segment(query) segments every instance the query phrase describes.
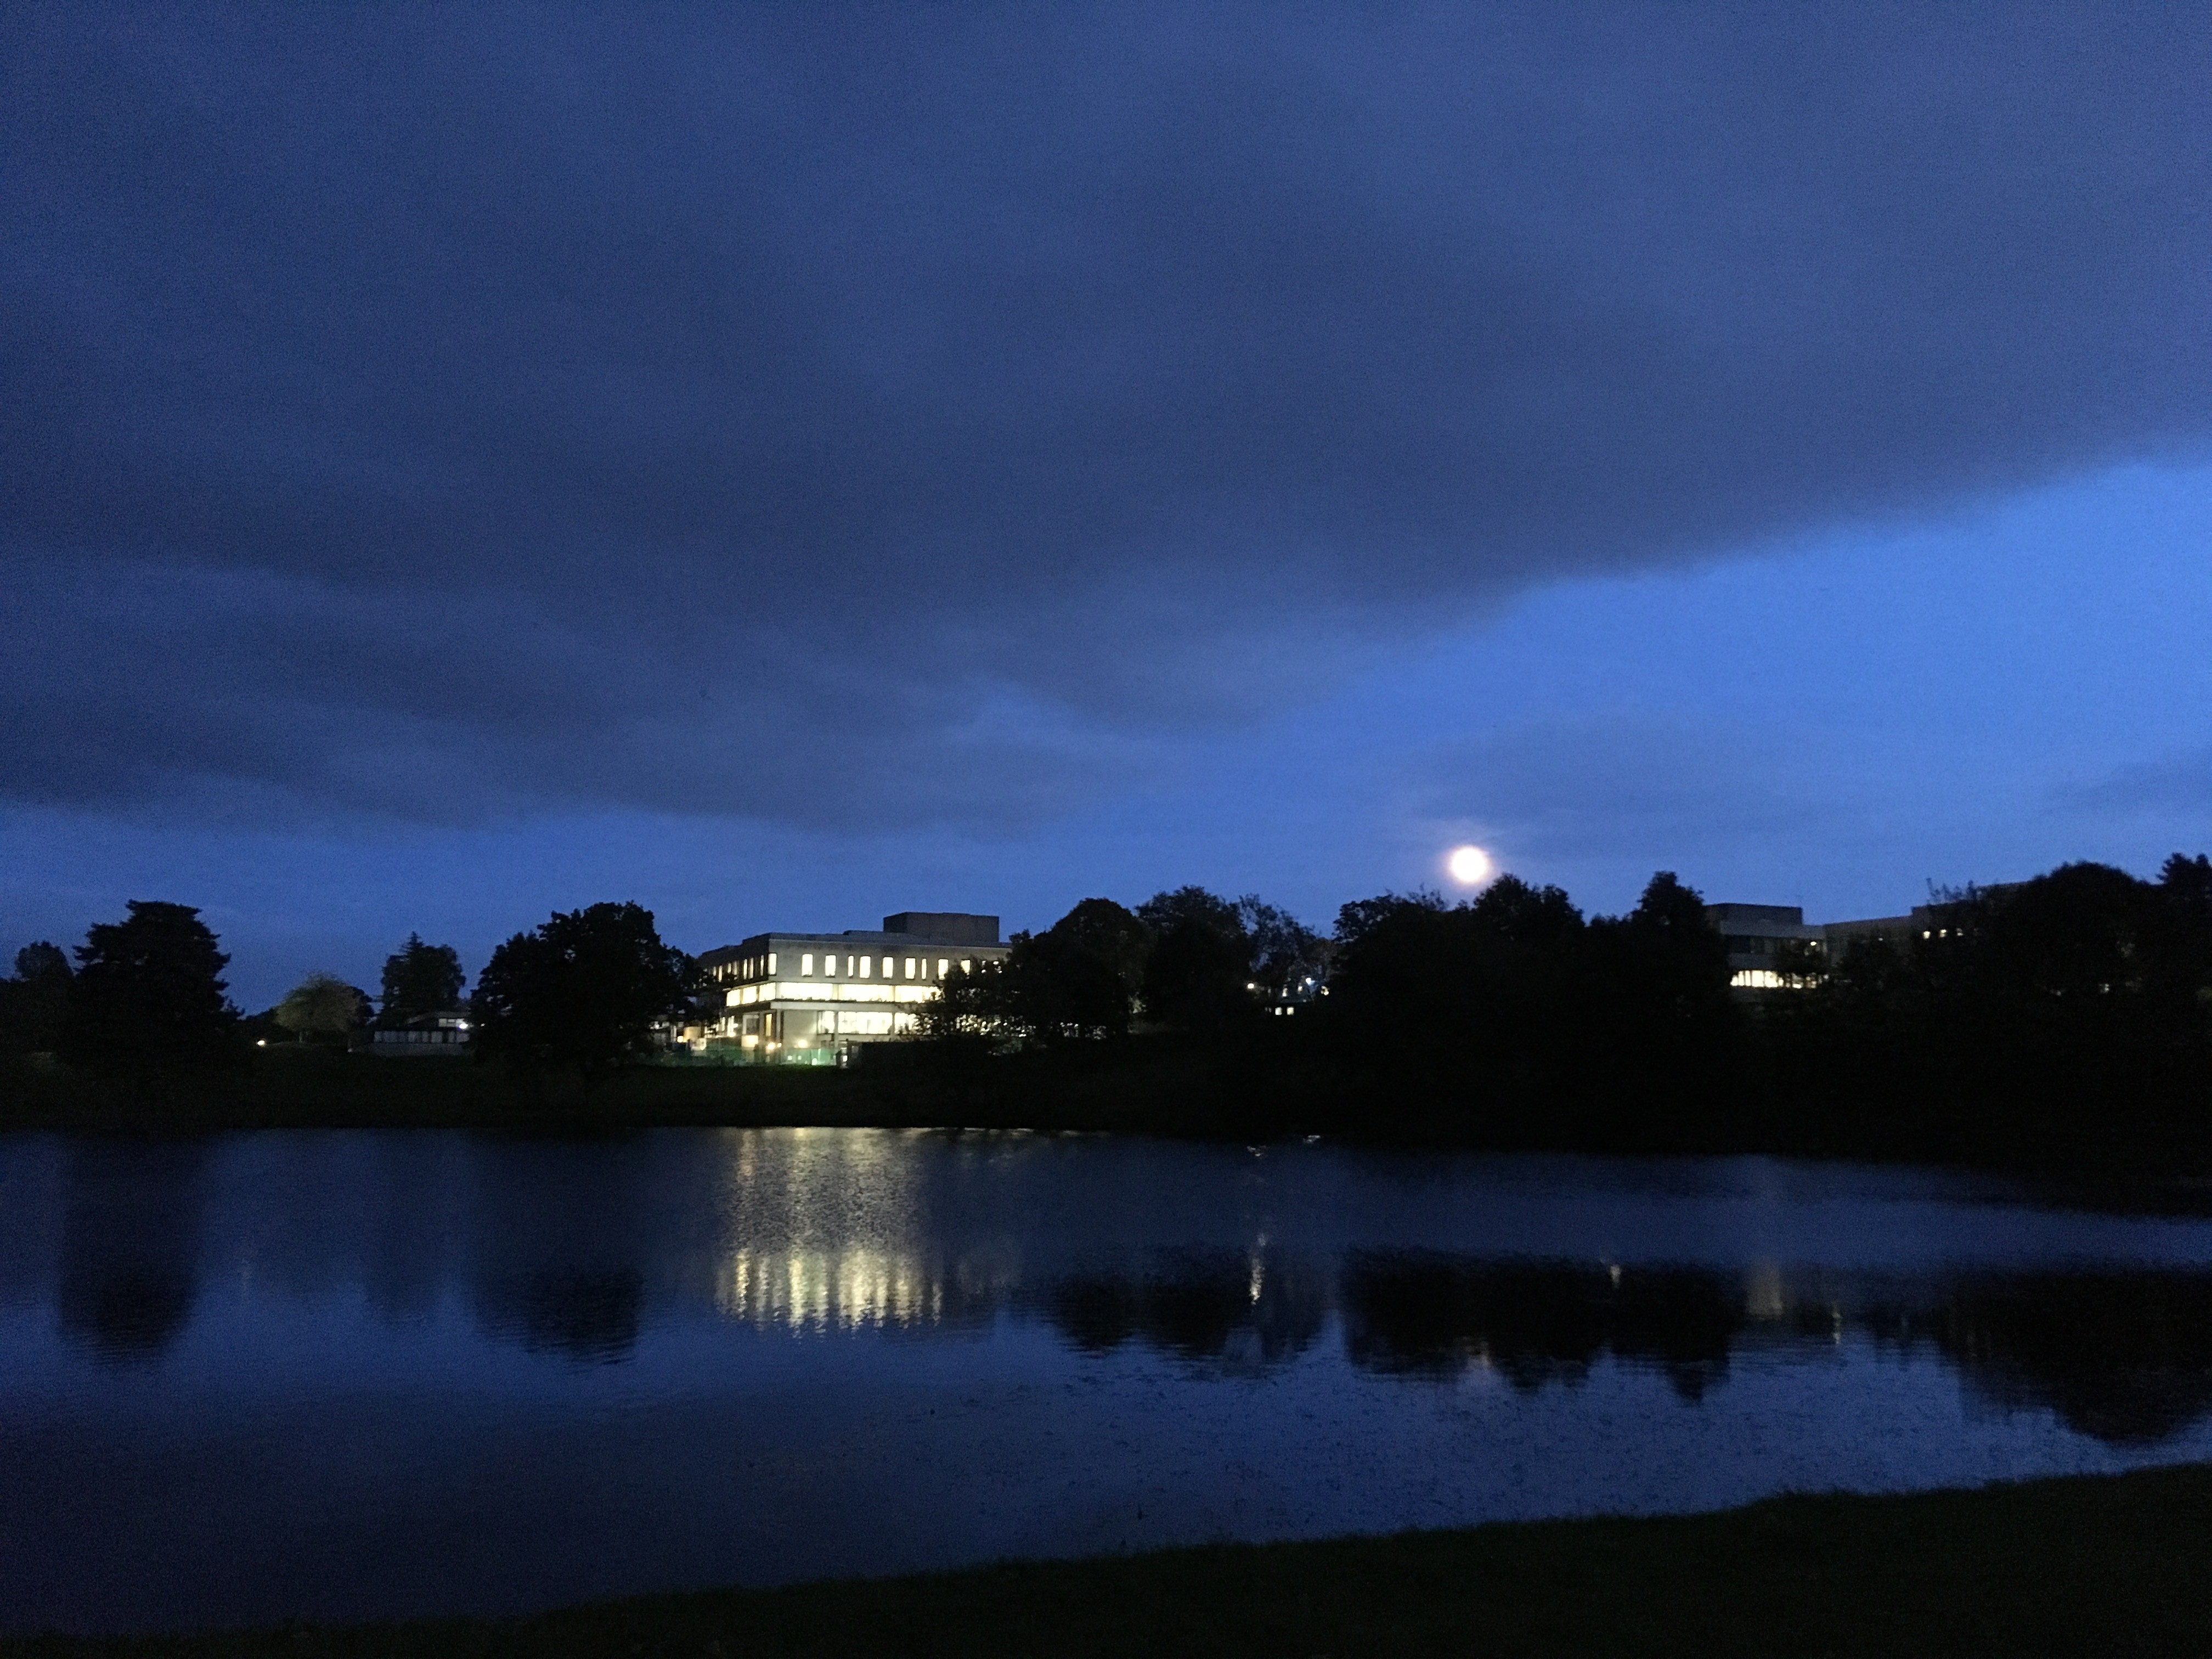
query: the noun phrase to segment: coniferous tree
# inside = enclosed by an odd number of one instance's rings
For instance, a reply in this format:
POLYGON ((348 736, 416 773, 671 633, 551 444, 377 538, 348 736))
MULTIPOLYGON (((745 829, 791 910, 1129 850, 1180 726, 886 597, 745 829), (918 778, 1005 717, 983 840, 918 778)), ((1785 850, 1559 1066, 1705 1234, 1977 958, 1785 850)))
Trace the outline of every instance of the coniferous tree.
POLYGON ((239 1056, 238 1012, 227 1001, 222 972, 228 959, 193 907, 165 902, 133 901, 124 921, 92 927, 77 953, 80 966, 73 980, 58 1050, 64 1060, 96 1073, 146 1079, 235 1060, 239 1056))
POLYGON ((388 1029, 399 1027, 411 1019, 452 1012, 460 1008, 465 978, 456 951, 451 945, 430 945, 412 931, 400 950, 387 957, 383 966, 379 1024, 388 1029))

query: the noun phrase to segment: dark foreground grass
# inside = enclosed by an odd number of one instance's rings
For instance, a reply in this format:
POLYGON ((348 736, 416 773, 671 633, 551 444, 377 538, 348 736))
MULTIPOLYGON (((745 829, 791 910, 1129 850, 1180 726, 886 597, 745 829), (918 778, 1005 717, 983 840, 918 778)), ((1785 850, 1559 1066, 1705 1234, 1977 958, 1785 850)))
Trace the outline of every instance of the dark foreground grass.
POLYGON ((2212 1467, 2183 1468, 1905 1496, 1792 1496, 1709 1516, 1543 1522, 1269 1547, 1216 1547, 1073 1562, 1006 1565, 920 1577, 641 1598, 503 1622, 455 1621, 109 1641, 41 1638, 0 1644, 4 1659, 372 1659, 706 1656, 2112 1656, 2212 1655, 2212 1467))

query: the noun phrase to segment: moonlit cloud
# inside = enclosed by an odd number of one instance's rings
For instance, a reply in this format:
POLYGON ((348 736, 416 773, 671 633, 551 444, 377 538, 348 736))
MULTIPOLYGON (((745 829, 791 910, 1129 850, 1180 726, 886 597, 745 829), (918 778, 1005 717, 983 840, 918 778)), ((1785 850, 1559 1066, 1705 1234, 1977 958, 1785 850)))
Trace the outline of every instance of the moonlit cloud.
MULTIPOLYGON (((1904 516, 2137 456, 2197 454, 2212 424, 2212 222, 2198 210, 2212 125, 2199 75, 2212 23, 2187 9, 107 9, 20 7, 0 27, 0 463, 6 798, 68 811, 467 825, 511 813, 635 810, 847 830, 1040 823, 1155 781, 1175 744, 1316 698, 1417 641, 1569 578, 1674 568, 1841 520, 1904 516)), ((1608 800, 1561 801, 1509 734, 1479 752, 1558 836, 1608 800)), ((1627 768, 1635 811, 1682 814, 1669 782, 1627 768)))

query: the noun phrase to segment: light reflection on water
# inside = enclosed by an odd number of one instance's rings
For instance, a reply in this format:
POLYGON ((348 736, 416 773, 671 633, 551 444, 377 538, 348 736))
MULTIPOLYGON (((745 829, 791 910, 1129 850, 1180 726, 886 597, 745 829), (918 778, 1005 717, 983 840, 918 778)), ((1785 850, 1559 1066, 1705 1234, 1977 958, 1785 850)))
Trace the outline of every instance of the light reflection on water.
POLYGON ((1322 1146, 1249 1149, 1111 1139, 838 1131, 699 1131, 556 1141, 428 1133, 274 1133, 161 1143, 17 1136, 0 1145, 0 1614, 14 1627, 115 1628, 525 1607, 665 1587, 917 1569, 993 1557, 1737 1502, 1782 1486, 1905 1486, 2212 1455, 2212 1223, 2069 1208, 1986 1180, 1748 1160, 1650 1163, 1395 1155, 1322 1146))

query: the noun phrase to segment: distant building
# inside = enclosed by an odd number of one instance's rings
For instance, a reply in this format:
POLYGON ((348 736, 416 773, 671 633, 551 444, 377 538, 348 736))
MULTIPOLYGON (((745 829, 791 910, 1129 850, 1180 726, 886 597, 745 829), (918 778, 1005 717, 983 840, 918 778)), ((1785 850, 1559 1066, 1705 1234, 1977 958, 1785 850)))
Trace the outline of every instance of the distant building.
MULTIPOLYGON (((1960 924, 1957 905, 1939 901, 1913 908, 1905 915, 1807 924, 1800 907, 1724 903, 1705 906, 1705 915, 1727 944, 1731 988, 1743 992, 1802 988, 1844 961, 1856 945, 1882 938, 1901 946, 1913 940, 1946 938, 1960 924)), ((2008 893, 2019 884, 1995 884, 1971 890, 1978 896, 2008 893)))
POLYGON ((1856 945, 1880 938, 1900 944, 1925 932, 1931 933, 1936 926, 1929 906, 1919 906, 1909 915, 1831 922, 1824 927, 1831 964, 1840 963, 1856 945))
POLYGON ((1792 988, 1808 982, 1808 973, 1816 975, 1826 961, 1826 932, 1820 925, 1805 923, 1802 907, 1721 903, 1705 906, 1705 915, 1726 941, 1731 989, 1747 991, 1792 988))
POLYGON ((369 1049, 374 1055, 395 1058, 463 1054, 468 1052, 471 1041, 471 1022, 464 1012, 454 1012, 415 1017, 395 1028, 380 1028, 372 1030, 369 1049))
POLYGON ((856 1044, 890 1039, 912 1031, 919 1006, 937 997, 943 980, 955 970, 1005 959, 1009 949, 999 941, 999 917, 961 913, 905 912, 884 917, 881 931, 849 930, 836 933, 765 933, 706 953, 700 959, 720 1005, 682 1032, 695 1051, 733 1050, 738 1058, 761 1062, 834 1065, 856 1044))
MULTIPOLYGON (((1939 900, 1927 904, 1912 907, 1908 915, 1828 923, 1826 927, 1831 959, 1839 963, 1856 944, 1875 938, 1884 938, 1901 945, 1916 939, 1932 940, 1951 937, 1968 919, 1959 902, 1939 900)), ((2024 883, 2001 883, 1974 886, 1960 897, 1987 899, 2014 892, 2024 883)))

